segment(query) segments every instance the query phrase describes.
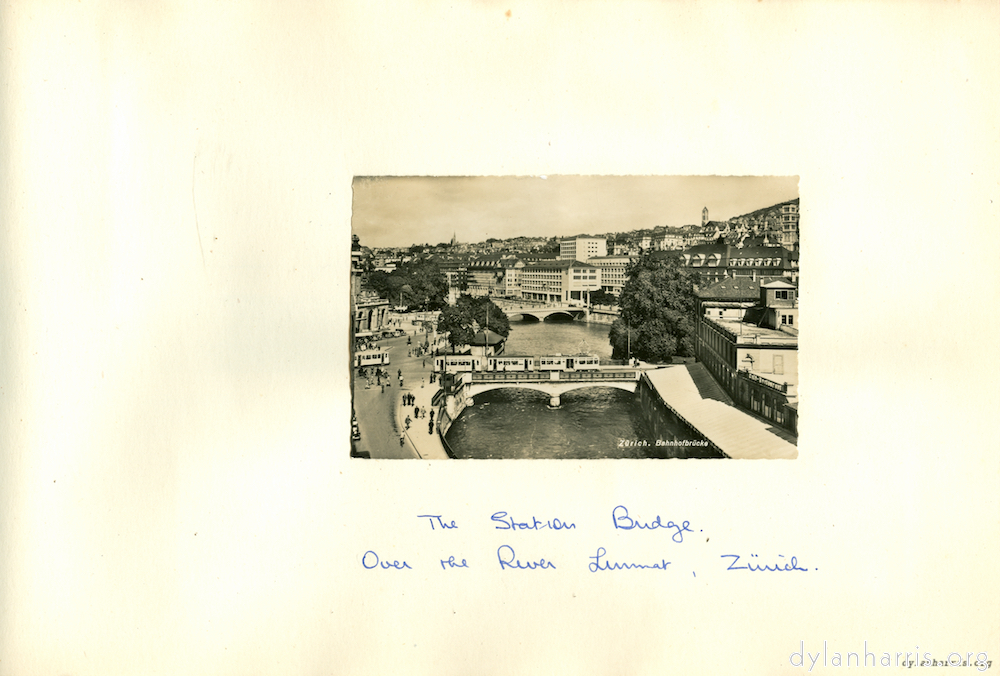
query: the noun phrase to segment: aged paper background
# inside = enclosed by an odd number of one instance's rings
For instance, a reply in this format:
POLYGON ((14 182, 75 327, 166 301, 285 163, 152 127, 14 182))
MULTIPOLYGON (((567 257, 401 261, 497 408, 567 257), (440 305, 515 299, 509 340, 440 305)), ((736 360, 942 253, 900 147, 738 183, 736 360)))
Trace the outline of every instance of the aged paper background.
POLYGON ((799 673, 788 657, 800 647, 846 651, 983 652, 1000 659, 998 548, 998 231, 1000 10, 995 2, 247 3, 26 2, 2 7, 3 136, 0 406, 0 578, 0 674, 522 674, 799 673), (776 174, 801 176, 802 291, 800 459, 790 462, 349 462, 346 336, 351 180, 354 175, 479 175, 487 174, 776 174), (611 534, 609 509, 625 500, 647 514, 692 521, 710 540, 663 551, 692 569, 594 576, 585 563, 598 544, 638 557, 659 555, 658 541, 611 534), (574 520, 582 529, 568 537, 522 533, 518 550, 561 562, 559 573, 498 573, 489 514, 498 511, 574 520), (718 558, 724 553, 794 554, 817 570, 795 577, 724 573, 718 558), (369 548, 420 564, 403 574, 365 571, 359 558, 369 548), (430 532, 415 514, 445 513, 462 526, 453 533, 430 532), (473 569, 443 574, 436 558, 453 554, 469 558, 473 569))

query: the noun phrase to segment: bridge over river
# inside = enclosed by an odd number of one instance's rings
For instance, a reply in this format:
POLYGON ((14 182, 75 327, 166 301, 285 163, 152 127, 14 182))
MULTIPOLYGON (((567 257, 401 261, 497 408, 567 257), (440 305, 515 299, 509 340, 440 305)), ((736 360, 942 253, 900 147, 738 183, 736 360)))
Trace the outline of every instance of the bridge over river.
POLYGON ((478 394, 496 389, 511 388, 532 389, 549 395, 551 407, 560 406, 560 395, 571 391, 588 387, 611 387, 635 393, 639 377, 639 371, 635 369, 603 367, 599 370, 577 371, 472 372, 462 374, 463 389, 466 397, 470 400, 478 394))
POLYGON ((553 316, 566 317, 575 320, 586 320, 590 312, 589 308, 566 304, 526 304, 518 302, 504 301, 500 299, 493 299, 497 306, 504 310, 510 318, 515 319, 518 315, 522 318, 532 318, 541 321, 553 316))

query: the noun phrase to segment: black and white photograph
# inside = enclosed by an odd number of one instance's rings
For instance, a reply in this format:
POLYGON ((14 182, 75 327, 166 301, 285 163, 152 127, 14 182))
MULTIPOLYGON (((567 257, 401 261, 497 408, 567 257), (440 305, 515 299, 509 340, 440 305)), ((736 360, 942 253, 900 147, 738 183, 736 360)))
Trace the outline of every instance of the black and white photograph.
POLYGON ((1000 410, 1000 264, 988 250, 1000 230, 1000 3, 995 1, 510 0, 13 1, 0 10, 0 676, 644 676, 994 673, 1000 657, 1000 448, 994 423, 1000 410))
POLYGON ((352 456, 364 458, 497 459, 797 458, 800 207, 797 177, 541 176, 525 177, 357 177, 353 182, 351 277, 353 399, 351 431, 352 456))

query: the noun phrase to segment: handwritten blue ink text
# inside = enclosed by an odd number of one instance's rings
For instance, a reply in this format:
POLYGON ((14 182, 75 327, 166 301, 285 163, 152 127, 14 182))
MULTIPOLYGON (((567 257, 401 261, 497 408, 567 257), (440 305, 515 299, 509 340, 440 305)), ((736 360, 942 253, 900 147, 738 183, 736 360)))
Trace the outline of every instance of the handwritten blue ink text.
POLYGON ((412 569, 407 562, 392 561, 391 563, 387 561, 380 561, 378 555, 373 551, 369 550, 362 556, 362 565, 367 569, 373 569, 380 566, 384 569, 412 569))
POLYGON ((549 562, 544 559, 540 559, 536 562, 531 561, 524 563, 515 558, 515 551, 508 545, 503 545, 497 549, 498 560, 500 564, 501 570, 510 569, 528 570, 543 569, 554 569, 557 567, 551 562, 549 562))
MULTIPOLYGON (((775 572, 798 571, 808 572, 807 568, 799 567, 797 557, 792 556, 789 562, 779 562, 772 565, 763 565, 752 561, 740 566, 735 565, 740 562, 741 555, 727 554, 729 555, 720 555, 721 558, 733 558, 726 570, 732 571, 737 570, 746 570, 754 572, 766 571, 775 572)), ((758 557, 755 553, 750 557, 758 557)), ((785 558, 782 554, 778 558, 785 558)))
POLYGON ((671 563, 661 559, 660 563, 647 564, 625 563, 613 563, 601 560, 607 553, 605 547, 599 547, 595 556, 588 557, 593 561, 588 565, 590 572, 635 569, 653 569, 666 570, 671 563))
POLYGON ((533 516, 531 522, 517 522, 504 511, 494 513, 491 517, 491 521, 501 524, 494 527, 499 530, 542 530, 546 529, 557 530, 576 529, 576 524, 564 522, 557 518, 546 521, 541 521, 533 516))
POLYGON ((674 531, 670 538, 675 542, 679 543, 683 542, 685 532, 693 532, 690 527, 690 522, 685 520, 679 524, 669 521, 665 524, 661 521, 660 516, 656 516, 652 522, 644 523, 636 520, 630 517, 628 510, 625 506, 620 505, 615 507, 612 513, 613 521, 615 528, 623 530, 642 529, 654 530, 657 529, 671 529, 674 531))
POLYGON ((441 568, 447 570, 453 568, 469 568, 466 560, 462 558, 461 562, 456 562, 454 556, 452 556, 447 559, 440 560, 441 568))
POLYGON ((442 529, 453 529, 457 528, 456 522, 454 520, 449 523, 443 520, 440 515, 418 515, 418 518, 428 518, 433 531, 435 528, 435 521, 437 522, 437 526, 442 529))

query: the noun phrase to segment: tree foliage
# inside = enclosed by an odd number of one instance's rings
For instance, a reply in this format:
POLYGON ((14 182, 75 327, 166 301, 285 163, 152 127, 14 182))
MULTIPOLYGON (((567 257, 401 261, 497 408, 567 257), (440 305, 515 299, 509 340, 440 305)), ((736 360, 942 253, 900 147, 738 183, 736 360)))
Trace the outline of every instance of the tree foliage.
POLYGON ((628 357, 630 344, 631 356, 656 363, 668 361, 674 356, 694 356, 697 300, 694 291, 694 278, 680 263, 676 257, 659 257, 647 253, 635 261, 628 269, 628 279, 623 287, 619 301, 621 317, 613 323, 609 332, 609 339, 613 348, 613 358, 622 359, 628 357))
POLYGON ((487 328, 504 337, 510 334, 510 323, 506 314, 488 298, 461 295, 454 306, 447 306, 442 309, 437 326, 437 332, 448 332, 448 339, 454 350, 458 346, 471 344, 473 337, 477 331, 487 328))
POLYGON ((445 306, 448 292, 447 280, 436 262, 430 259, 417 257, 389 273, 382 271, 374 271, 367 275, 367 285, 394 305, 401 304, 410 309, 435 310, 445 306))
POLYGON ((589 296, 591 304, 596 305, 617 305, 619 301, 617 296, 602 289, 590 292, 589 296))

